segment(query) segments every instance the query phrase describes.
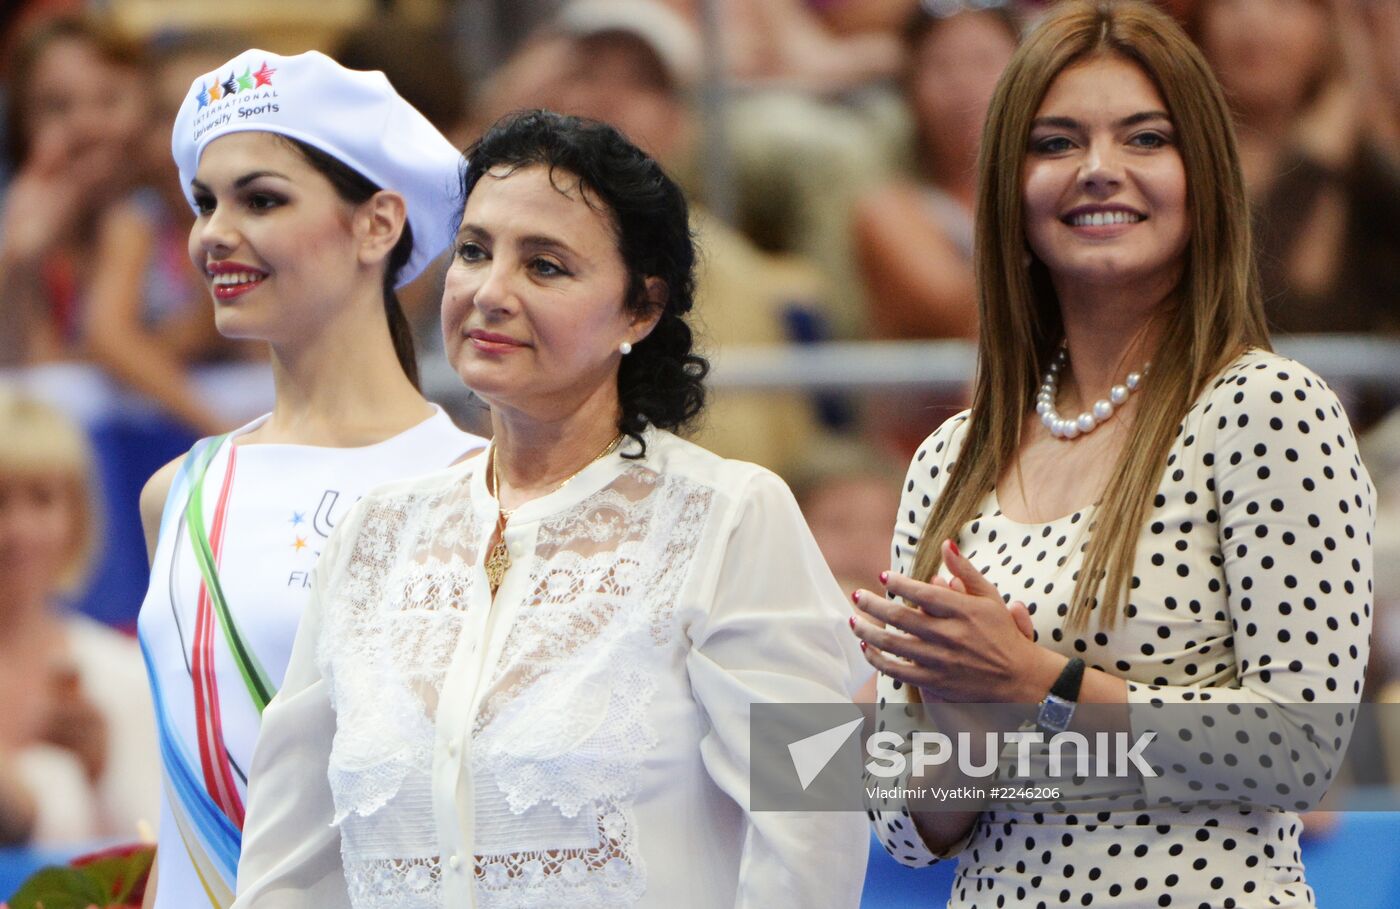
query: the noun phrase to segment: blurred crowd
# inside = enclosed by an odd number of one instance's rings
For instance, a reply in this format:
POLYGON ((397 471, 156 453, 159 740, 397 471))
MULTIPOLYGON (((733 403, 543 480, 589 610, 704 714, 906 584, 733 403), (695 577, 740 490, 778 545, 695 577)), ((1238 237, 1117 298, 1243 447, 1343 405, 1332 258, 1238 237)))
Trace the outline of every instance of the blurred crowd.
MULTIPOLYGON (((519 108, 546 107, 612 122, 657 158, 687 187, 702 253, 697 314, 706 352, 720 364, 735 345, 809 345, 826 341, 968 339, 977 334, 973 228, 979 134, 995 82, 1041 3, 1006 0, 516 0, 286 1, 228 28, 211 28, 198 3, 166 3, 154 21, 146 3, 43 0, 0 6, 0 368, 8 378, 0 423, 0 666, 7 705, 0 734, 0 842, 126 832, 153 800, 155 760, 144 782, 127 741, 154 743, 135 644, 79 617, 78 606, 129 627, 145 586, 143 545, 134 505, 143 478, 198 437, 224 431, 262 411, 269 398, 219 396, 208 376, 229 365, 256 372, 265 353, 218 336, 206 291, 185 250, 191 217, 170 156, 170 122, 193 81, 249 45, 289 53, 315 46, 354 68, 379 69, 456 144, 463 147, 499 116, 519 108), (137 436, 43 384, 74 365, 147 407, 137 436), (34 787, 65 773, 92 796, 47 827, 35 818, 34 787), (116 767, 132 781, 122 793, 103 790, 116 767), (110 665, 109 682, 95 687, 83 674, 110 665), (56 403, 51 411, 9 385, 56 403)), ((1269 319, 1278 334, 1333 332, 1400 336, 1400 0, 1161 0, 1201 44, 1234 108, 1269 319)), ((848 586, 869 583, 886 564, 903 458, 965 399, 957 389, 920 392, 919 408, 882 394, 724 391, 717 392, 696 437, 720 453, 769 465, 790 480, 836 575, 848 586)), ((1340 390, 1366 440, 1367 461, 1387 508, 1377 539, 1377 646, 1371 691, 1400 701, 1400 622, 1384 606, 1400 601, 1400 471, 1400 363, 1390 384, 1340 390)), ((401 294, 427 359, 438 357, 439 267, 401 294)), ((480 408, 448 400, 451 411, 479 431, 480 408)))

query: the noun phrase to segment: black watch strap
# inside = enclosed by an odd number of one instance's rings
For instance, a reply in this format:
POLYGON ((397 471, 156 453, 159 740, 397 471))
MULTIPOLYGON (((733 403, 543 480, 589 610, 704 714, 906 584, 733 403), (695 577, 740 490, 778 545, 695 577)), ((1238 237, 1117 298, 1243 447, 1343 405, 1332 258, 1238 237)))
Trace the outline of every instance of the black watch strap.
POLYGON ((1083 678, 1085 663, 1081 658, 1075 657, 1069 660, 1050 690, 1049 694, 1064 701, 1077 702, 1083 678))

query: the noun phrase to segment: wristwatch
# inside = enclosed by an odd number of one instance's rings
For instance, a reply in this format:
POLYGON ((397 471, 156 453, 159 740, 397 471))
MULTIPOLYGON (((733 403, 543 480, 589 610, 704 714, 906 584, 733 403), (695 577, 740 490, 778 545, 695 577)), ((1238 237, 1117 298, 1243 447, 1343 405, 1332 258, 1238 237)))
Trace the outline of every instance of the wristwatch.
POLYGON ((1078 699, 1085 666, 1083 659, 1075 657, 1070 659, 1040 705, 1035 725, 1048 735, 1064 732, 1070 725, 1078 699))

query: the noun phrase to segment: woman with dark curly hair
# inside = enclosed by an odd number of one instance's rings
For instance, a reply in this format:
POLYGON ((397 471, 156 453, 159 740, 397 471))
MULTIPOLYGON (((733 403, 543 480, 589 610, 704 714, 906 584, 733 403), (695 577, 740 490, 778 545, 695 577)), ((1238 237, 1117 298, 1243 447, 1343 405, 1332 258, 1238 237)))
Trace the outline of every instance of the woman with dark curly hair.
POLYGON ((684 197, 658 165, 608 125, 534 111, 501 122, 468 152, 461 224, 442 303, 446 348, 460 376, 490 405, 494 439, 488 452, 443 472, 381 488, 364 498, 338 528, 322 561, 286 681, 264 718, 240 868, 238 907, 557 906, 585 907, 856 906, 867 845, 861 816, 749 812, 749 704, 764 702, 826 702, 848 698, 859 656, 845 637, 844 600, 784 483, 759 466, 724 460, 672 434, 701 410, 706 362, 692 351, 693 248, 684 197))

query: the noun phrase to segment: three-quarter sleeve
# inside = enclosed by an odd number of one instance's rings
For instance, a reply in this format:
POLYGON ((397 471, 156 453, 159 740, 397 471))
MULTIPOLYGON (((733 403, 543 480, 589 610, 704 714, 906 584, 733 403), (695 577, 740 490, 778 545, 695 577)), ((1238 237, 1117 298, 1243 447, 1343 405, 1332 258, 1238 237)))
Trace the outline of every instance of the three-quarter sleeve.
POLYGON ((298 628, 283 685, 264 711, 260 733, 250 770, 248 804, 239 865, 235 909, 349 909, 350 902, 343 870, 338 827, 333 826, 334 808, 328 775, 329 757, 337 725, 329 689, 317 656, 329 587, 344 566, 344 556, 358 526, 359 505, 333 533, 317 564, 310 598, 298 628))
POLYGON ((701 759, 712 780, 747 812, 747 826, 735 906, 756 908, 782 905, 853 907, 859 904, 868 848, 864 818, 857 812, 751 812, 749 706, 764 703, 848 703, 863 660, 846 626, 850 611, 788 489, 777 477, 765 471, 755 473, 736 497, 736 515, 717 547, 718 572, 703 615, 690 625, 691 646, 686 662, 691 687, 710 725, 700 743, 701 759))
POLYGON ((1313 803, 1332 779, 1349 735, 1352 714, 1331 707, 1358 702, 1368 654, 1371 618, 1374 493, 1343 410, 1333 392, 1314 374, 1292 361, 1274 358, 1233 372, 1214 393, 1207 426, 1216 433, 1208 454, 1219 511, 1219 542, 1238 678, 1230 687, 1128 684, 1135 733, 1154 730, 1153 761, 1166 771, 1143 782, 1148 802, 1219 797, 1296 808, 1313 803), (1225 723, 1206 716, 1184 727, 1169 720, 1206 713, 1172 706, 1225 704, 1225 723))

